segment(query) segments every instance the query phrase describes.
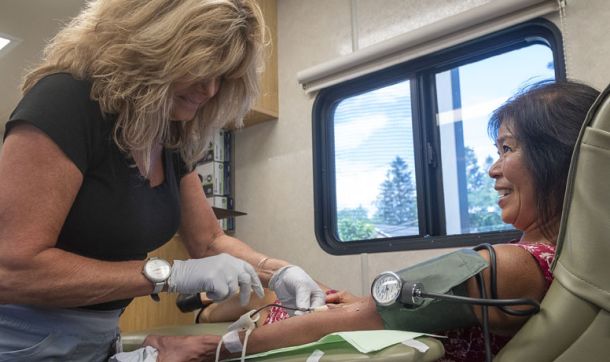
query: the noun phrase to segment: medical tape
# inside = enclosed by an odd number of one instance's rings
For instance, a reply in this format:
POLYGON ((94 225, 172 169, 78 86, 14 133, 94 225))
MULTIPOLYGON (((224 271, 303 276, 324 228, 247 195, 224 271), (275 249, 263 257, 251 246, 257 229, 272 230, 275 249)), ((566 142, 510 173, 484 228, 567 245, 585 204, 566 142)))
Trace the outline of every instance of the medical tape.
POLYGON ((256 322, 260 319, 260 314, 256 313, 256 310, 252 310, 243 314, 238 320, 234 322, 228 327, 228 331, 239 330, 243 331, 256 328, 256 322), (254 317, 251 316, 254 314, 254 317))
POLYGON ((307 358, 306 362, 319 362, 322 357, 323 357, 324 353, 323 351, 317 349, 312 352, 312 354, 307 358))
POLYGON ((241 360, 245 361, 245 354, 246 346, 249 334, 256 328, 256 322, 260 317, 256 310, 251 310, 243 315, 228 327, 228 332, 224 335, 222 337, 218 344, 216 351, 216 361, 219 361, 220 355, 220 350, 223 343, 228 351, 232 353, 242 352, 241 360), (239 332, 245 331, 244 345, 241 344, 239 332))
POLYGON ((242 352, 243 346, 240 340, 239 331, 237 330, 233 330, 223 335, 222 340, 226 349, 230 352, 233 353, 242 352))
POLYGON ((401 341, 402 344, 413 348, 419 351, 420 352, 425 353, 430 347, 424 343, 421 342, 413 339, 409 339, 402 342, 401 341))

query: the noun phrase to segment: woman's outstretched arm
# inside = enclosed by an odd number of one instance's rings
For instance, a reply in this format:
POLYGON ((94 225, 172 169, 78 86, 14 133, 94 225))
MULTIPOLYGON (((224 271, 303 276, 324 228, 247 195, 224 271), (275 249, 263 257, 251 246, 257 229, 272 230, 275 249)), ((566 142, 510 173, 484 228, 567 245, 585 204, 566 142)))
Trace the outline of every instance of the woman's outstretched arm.
MULTIPOLYGON (((247 346, 248 353, 255 353, 283 347, 298 345, 315 341, 330 333, 341 331, 384 329, 383 322, 376 308, 374 301, 369 296, 360 298, 350 297, 351 302, 324 312, 317 312, 298 317, 295 317, 255 329, 250 336, 247 346)), ((544 293, 544 279, 537 264, 530 254, 523 249, 512 245, 497 245, 496 254, 498 269, 498 298, 529 298, 537 300, 541 300, 544 293)), ((529 318, 508 316, 491 307, 489 319, 493 332, 511 335, 529 318)), ((478 291, 474 286, 476 281, 472 278, 468 282, 468 293, 470 297, 479 297, 478 291)), ((487 286, 491 285, 487 269, 483 274, 487 286)), ((480 321, 480 313, 479 308, 475 308, 475 314, 480 321)), ((341 300, 334 301, 327 298, 327 302, 341 302, 341 300)), ((486 252, 480 254, 487 258, 486 252)), ((240 340, 244 340, 243 333, 240 340)))
MULTIPOLYGON (((370 297, 363 297, 352 303, 343 305, 320 312, 315 312, 287 319, 255 329, 249 337, 247 344, 247 350, 248 354, 256 353, 278 348, 298 345, 315 341, 330 333, 342 331, 369 330, 383 329, 383 323, 376 309, 375 304, 370 297)), ((244 333, 240 334, 240 340, 244 341, 244 333)), ((227 357, 229 353, 223 347, 223 352, 227 357)))
MULTIPOLYGON (((330 333, 342 331, 383 329, 383 323, 376 310, 374 302, 368 297, 362 297, 351 303, 337 306, 322 312, 316 312, 291 318, 257 328, 250 335, 247 344, 247 353, 251 354, 279 348, 298 345, 315 341, 330 333)), ((205 335, 199 336, 161 336, 151 335, 145 339, 143 346, 151 345, 159 351, 157 362, 213 361, 217 345, 221 337, 205 335)), ((238 353, 231 354, 223 345, 221 352, 221 358, 236 357, 238 353)), ((243 331, 240 335, 240 341, 245 341, 243 331)))

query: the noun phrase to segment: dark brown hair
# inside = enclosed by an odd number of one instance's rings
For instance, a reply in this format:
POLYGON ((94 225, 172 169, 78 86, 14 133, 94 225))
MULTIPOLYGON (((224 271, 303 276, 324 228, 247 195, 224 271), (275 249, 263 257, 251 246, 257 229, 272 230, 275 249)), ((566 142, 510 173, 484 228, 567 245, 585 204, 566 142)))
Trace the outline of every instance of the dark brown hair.
POLYGON ((544 236, 555 242, 557 235, 557 220, 561 214, 571 156, 581 128, 590 108, 599 94, 597 90, 584 84, 572 81, 543 81, 524 88, 493 112, 488 124, 488 133, 495 140, 501 125, 505 123, 524 150, 526 166, 534 179, 537 213, 544 236))

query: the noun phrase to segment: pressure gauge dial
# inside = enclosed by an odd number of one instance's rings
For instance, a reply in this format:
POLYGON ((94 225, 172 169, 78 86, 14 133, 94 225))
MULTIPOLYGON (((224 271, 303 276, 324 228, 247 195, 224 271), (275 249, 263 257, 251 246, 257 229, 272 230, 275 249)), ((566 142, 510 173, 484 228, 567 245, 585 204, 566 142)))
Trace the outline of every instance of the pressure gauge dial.
POLYGON ((387 271, 380 274, 373 281, 371 288, 371 294, 377 305, 386 306, 392 305, 399 300, 402 288, 402 279, 394 272, 387 271))

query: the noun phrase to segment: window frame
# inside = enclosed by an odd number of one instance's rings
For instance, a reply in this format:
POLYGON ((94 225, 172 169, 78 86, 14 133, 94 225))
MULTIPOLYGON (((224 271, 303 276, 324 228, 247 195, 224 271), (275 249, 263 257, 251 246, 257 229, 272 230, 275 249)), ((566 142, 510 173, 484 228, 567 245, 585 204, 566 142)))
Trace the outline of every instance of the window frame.
POLYGON ((555 25, 546 19, 539 18, 400 64, 321 90, 314 101, 312 113, 312 136, 314 187, 314 219, 316 239, 323 250, 334 255, 459 247, 470 246, 486 242, 494 244, 508 241, 519 237, 521 232, 516 230, 450 235, 443 235, 445 231, 442 173, 440 162, 440 136, 438 128, 435 124, 436 104, 435 74, 497 55, 535 44, 546 44, 551 50, 555 67, 555 80, 566 80, 561 33, 555 25), (352 241, 338 241, 336 195, 334 133, 334 113, 341 100, 406 80, 410 80, 414 154, 419 228, 419 235, 352 241))

